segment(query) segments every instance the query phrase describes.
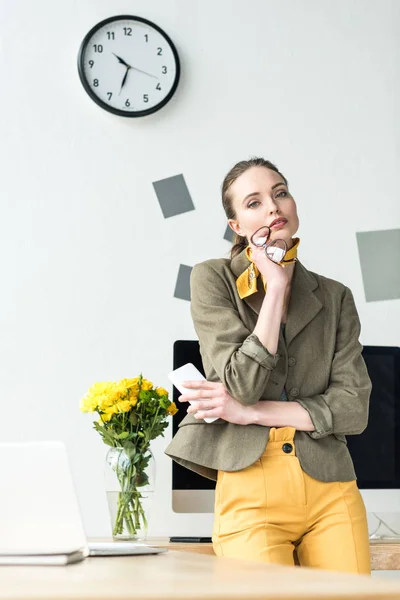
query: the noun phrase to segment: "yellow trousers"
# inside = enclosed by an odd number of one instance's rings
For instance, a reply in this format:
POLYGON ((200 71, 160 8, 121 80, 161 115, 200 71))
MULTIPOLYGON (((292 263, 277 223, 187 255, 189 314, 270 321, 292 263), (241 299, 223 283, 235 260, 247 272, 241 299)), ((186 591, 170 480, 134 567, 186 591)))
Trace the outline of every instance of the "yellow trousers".
POLYGON ((370 574, 370 550, 365 506, 355 480, 344 482, 323 482, 313 478, 303 471, 297 458, 294 440, 295 428, 291 427, 271 428, 267 446, 261 458, 249 467, 235 472, 218 471, 215 501, 215 514, 212 538, 214 551, 218 555, 294 566, 294 549, 301 566, 356 573, 370 574))

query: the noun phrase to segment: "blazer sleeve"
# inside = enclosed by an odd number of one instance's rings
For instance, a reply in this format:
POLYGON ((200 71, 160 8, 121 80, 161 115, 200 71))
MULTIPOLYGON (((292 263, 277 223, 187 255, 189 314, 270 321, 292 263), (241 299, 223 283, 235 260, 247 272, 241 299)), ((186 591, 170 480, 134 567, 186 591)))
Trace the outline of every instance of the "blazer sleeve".
POLYGON ((353 435, 362 433, 367 426, 369 410, 369 400, 372 386, 364 360, 361 353, 363 347, 359 341, 361 326, 351 290, 345 286, 344 294, 342 298, 340 316, 337 330, 335 351, 331 368, 329 386, 325 393, 297 400, 308 412, 316 430, 308 433, 313 439, 320 439, 331 434, 344 435, 353 435))
POLYGON ((266 384, 280 357, 279 354, 272 355, 263 345, 257 335, 247 329, 240 317, 226 281, 208 261, 198 264, 193 267, 190 278, 191 296, 191 314, 195 330, 199 339, 201 353, 212 365, 219 379, 231 395, 243 405, 255 405, 262 396, 266 384))

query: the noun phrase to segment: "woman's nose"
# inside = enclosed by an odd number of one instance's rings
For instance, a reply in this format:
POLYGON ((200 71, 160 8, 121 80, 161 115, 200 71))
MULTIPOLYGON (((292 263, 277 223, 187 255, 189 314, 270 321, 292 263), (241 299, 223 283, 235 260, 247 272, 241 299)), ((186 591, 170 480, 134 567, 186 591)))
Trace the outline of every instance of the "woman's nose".
POLYGON ((278 211, 279 209, 278 203, 272 198, 267 198, 266 203, 266 207, 268 215, 270 215, 278 211))

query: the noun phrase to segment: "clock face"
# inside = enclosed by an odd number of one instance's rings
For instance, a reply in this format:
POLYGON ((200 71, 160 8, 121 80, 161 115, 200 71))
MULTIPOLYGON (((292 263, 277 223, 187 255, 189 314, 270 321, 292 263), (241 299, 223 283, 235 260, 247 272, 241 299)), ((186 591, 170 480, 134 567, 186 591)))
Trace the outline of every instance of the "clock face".
POLYGON ((89 96, 101 107, 117 115, 132 117, 145 116, 158 110, 170 100, 177 87, 180 74, 179 58, 171 40, 158 26, 143 18, 131 16, 116 16, 98 23, 84 38, 78 56, 78 70, 81 81, 89 96))

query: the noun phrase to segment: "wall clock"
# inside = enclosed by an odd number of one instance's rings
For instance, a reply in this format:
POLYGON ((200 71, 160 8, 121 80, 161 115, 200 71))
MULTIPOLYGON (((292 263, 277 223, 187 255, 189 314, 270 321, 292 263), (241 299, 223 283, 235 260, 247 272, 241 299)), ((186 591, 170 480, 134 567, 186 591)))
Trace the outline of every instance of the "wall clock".
POLYGON ((171 39, 160 27, 148 20, 137 16, 121 15, 103 20, 94 26, 83 39, 78 56, 78 72, 84 88, 90 97, 102 108, 116 115, 128 117, 141 117, 155 112, 164 106, 171 99, 177 88, 180 76, 180 63, 176 49, 171 39))

